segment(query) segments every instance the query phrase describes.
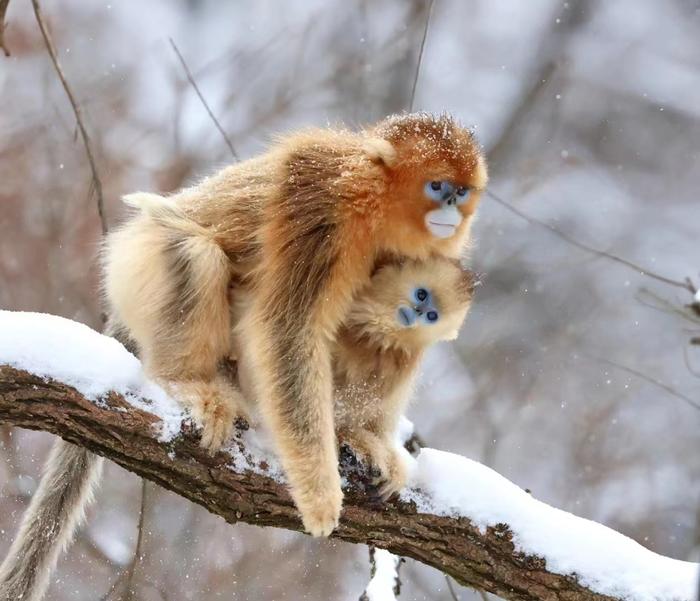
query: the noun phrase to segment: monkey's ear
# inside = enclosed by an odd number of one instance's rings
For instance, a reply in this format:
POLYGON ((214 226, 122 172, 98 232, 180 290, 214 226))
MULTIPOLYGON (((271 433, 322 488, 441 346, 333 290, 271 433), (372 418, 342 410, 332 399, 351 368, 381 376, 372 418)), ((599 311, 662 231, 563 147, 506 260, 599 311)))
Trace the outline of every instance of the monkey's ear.
POLYGON ((489 179, 487 166, 486 161, 483 155, 479 153, 477 158, 477 162, 476 166, 474 170, 474 186, 477 190, 481 190, 485 189, 489 179))
POLYGON ((390 142, 382 138, 374 137, 370 137, 365 140, 363 144, 363 150, 371 161, 382 164, 389 168, 393 168, 396 164, 397 160, 397 153, 395 148, 390 142))

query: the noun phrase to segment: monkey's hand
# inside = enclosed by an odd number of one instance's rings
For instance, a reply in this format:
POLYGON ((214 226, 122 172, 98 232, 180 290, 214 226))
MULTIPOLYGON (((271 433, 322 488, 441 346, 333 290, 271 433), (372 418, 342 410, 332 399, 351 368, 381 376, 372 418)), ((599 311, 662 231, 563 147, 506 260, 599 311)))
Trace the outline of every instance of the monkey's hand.
POLYGON ((200 444, 212 454, 219 450, 230 438, 236 424, 249 423, 250 419, 246 409, 246 405, 240 392, 222 376, 218 376, 210 382, 198 381, 168 383, 167 390, 186 407, 190 409, 194 422, 202 431, 200 444))
POLYGON ((372 479, 372 484, 377 487, 380 498, 386 500, 399 491, 405 486, 407 477, 407 466, 400 452, 389 435, 381 436, 366 430, 356 430, 351 432, 343 432, 339 434, 339 438, 342 443, 349 445, 356 454, 358 458, 367 468, 372 479))

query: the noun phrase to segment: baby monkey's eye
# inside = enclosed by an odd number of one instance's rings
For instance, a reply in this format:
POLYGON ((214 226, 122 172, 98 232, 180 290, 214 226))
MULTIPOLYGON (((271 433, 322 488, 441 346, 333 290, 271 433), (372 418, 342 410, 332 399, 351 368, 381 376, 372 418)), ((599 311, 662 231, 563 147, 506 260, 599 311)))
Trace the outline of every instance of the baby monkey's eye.
POLYGON ((423 288, 418 288, 415 293, 415 295, 418 301, 422 302, 426 300, 428 296, 428 291, 423 288))
POLYGON ((430 322, 434 322, 438 320, 438 313, 435 311, 431 311, 427 312, 426 317, 430 322))
POLYGON ((468 192, 468 188, 464 186, 459 186, 456 191, 456 194, 459 196, 466 196, 468 192))
POLYGON ((438 191, 440 190, 442 186, 442 182, 440 181, 433 181, 429 183, 432 190, 438 191))

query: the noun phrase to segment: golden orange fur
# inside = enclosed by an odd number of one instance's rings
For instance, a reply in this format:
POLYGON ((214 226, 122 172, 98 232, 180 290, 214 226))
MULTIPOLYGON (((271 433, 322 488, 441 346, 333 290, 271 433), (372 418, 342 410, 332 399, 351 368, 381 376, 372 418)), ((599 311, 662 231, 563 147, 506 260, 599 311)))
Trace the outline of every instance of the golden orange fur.
MULTIPOLYGON (((349 444, 367 464, 379 472, 380 496, 386 497, 401 489, 405 482, 405 468, 394 440, 398 419, 404 410, 423 354, 431 344, 456 338, 470 305, 475 281, 472 273, 462 267, 458 261, 439 257, 433 257, 424 261, 403 260, 382 266, 372 276, 368 285, 358 291, 346 318, 330 348, 333 368, 334 425, 339 442, 349 444), (402 324, 397 315, 399 307, 416 305, 412 294, 419 287, 429 290, 440 319, 435 324, 418 321, 410 325, 402 324)), ((244 400, 242 410, 247 420, 257 427, 258 406, 252 387, 255 367, 247 356, 245 343, 234 326, 230 359, 238 362, 237 376, 244 400)), ((233 322, 240 321, 248 303, 246 291, 238 289, 233 306, 233 322)))
POLYGON ((329 129, 308 130, 280 139, 267 154, 227 168, 160 203, 150 195, 130 196, 131 203, 146 209, 108 238, 104 254, 105 292, 114 328, 127 332, 139 350, 149 374, 175 392, 183 388, 197 391, 183 400, 193 406, 200 403, 215 410, 198 412, 208 444, 214 449, 227 434, 216 422, 238 412, 236 391, 216 377, 218 365, 229 351, 230 320, 226 290, 231 279, 251 290, 252 302, 239 326, 255 371, 252 385, 273 435, 306 530, 315 535, 328 535, 337 524, 342 503, 333 420, 331 346, 349 312, 354 295, 367 284, 378 258, 387 254, 425 260, 434 255, 457 259, 468 242, 471 220, 487 178, 484 160, 471 133, 445 117, 417 114, 392 117, 360 133, 329 129), (469 201, 459 206, 460 223, 449 238, 436 237, 425 226, 425 216, 436 205, 423 194, 425 183, 439 178, 470 189, 469 201), (230 411, 218 410, 223 403, 230 411))

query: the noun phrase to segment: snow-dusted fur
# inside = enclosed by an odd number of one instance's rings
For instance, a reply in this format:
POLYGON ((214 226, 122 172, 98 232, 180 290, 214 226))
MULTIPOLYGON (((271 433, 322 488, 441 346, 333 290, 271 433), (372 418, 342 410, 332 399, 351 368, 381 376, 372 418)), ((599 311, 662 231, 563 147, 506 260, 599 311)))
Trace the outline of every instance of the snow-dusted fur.
POLYGON ((422 261, 431 257, 460 258, 469 244, 471 223, 488 176, 484 158, 472 133, 447 116, 420 114, 396 115, 359 132, 333 128, 306 130, 281 137, 262 155, 228 167, 164 200, 141 193, 125 200, 142 210, 107 237, 103 259, 105 300, 109 311, 137 345, 146 373, 191 409, 203 431, 202 445, 215 452, 224 441, 240 400, 217 373, 230 348, 229 286, 244 286, 251 295, 250 306, 239 326, 254 366, 254 389, 280 457, 306 530, 315 536, 328 536, 340 520, 342 496, 332 410, 332 370, 329 347, 350 309, 354 295, 368 284, 379 258, 396 255, 422 261), (446 181, 470 193, 464 202, 450 204, 455 223, 433 223, 428 217, 448 200, 427 197, 423 188, 432 178, 446 181), (451 228, 449 236, 436 235, 427 224, 451 228))

